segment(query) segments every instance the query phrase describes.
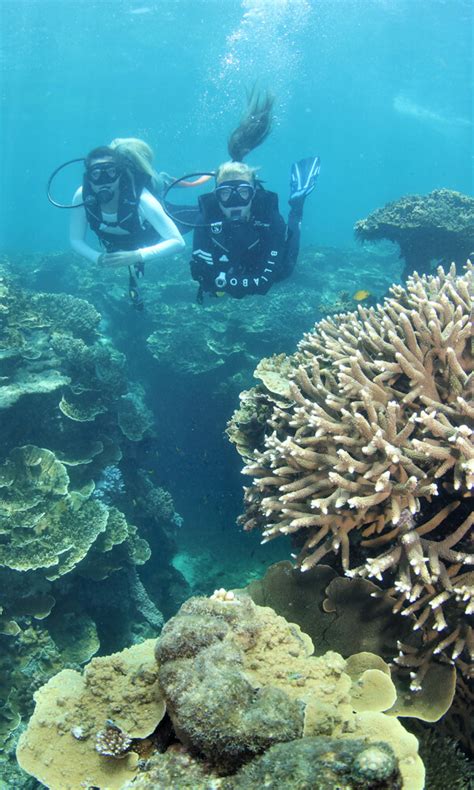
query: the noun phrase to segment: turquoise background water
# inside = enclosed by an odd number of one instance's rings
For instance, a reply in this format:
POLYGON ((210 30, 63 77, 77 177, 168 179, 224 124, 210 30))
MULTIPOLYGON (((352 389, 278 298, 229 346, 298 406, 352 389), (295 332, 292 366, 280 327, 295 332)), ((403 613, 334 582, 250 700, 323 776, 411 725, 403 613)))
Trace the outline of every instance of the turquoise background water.
MULTIPOLYGON (((319 187, 306 210, 302 243, 351 244, 353 223, 380 205, 407 193, 424 193, 441 186, 472 193, 472 4, 465 0, 157 0, 0 0, 1 173, 0 198, 1 211, 0 246, 3 251, 59 249, 67 246, 67 216, 46 203, 45 184, 50 171, 59 164, 117 136, 143 136, 155 148, 158 168, 176 174, 215 167, 226 158, 226 137, 237 122, 245 100, 245 89, 256 81, 276 93, 275 126, 271 137, 249 157, 249 163, 259 165, 268 187, 286 196, 291 161, 317 152, 323 161, 319 187)), ((58 184, 67 200, 79 181, 80 170, 70 170, 58 184)))

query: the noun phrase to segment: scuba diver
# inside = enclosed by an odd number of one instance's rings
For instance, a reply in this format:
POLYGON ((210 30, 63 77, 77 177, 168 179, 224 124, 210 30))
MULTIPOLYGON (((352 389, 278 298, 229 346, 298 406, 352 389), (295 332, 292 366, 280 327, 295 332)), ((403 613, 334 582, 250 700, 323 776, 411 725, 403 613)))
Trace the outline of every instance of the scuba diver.
POLYGON ((271 130, 274 98, 268 94, 261 96, 254 89, 249 95, 246 113, 228 140, 228 150, 231 160, 220 165, 215 175, 215 190, 199 199, 201 218, 194 231, 192 259, 190 264, 192 276, 199 284, 197 299, 202 303, 204 292, 218 297, 225 293, 237 299, 252 294, 266 294, 273 284, 288 277, 294 269, 299 251, 301 221, 305 199, 314 190, 319 170, 319 158, 312 156, 292 165, 290 181, 289 214, 287 224, 279 212, 277 194, 266 190, 256 175, 256 170, 241 161, 246 155, 265 140, 271 130))
MULTIPOLYGON (((184 248, 185 244, 178 226, 165 212, 160 202, 164 189, 174 179, 165 173, 156 173, 152 165, 153 155, 152 149, 143 141, 135 138, 117 138, 109 145, 93 149, 85 159, 72 160, 58 167, 50 177, 47 190, 49 200, 56 206, 73 209, 70 225, 70 243, 73 250, 87 260, 107 268, 129 267, 129 293, 133 306, 139 310, 143 310, 143 302, 138 279, 143 276, 145 263, 178 252, 184 248), (52 181, 60 170, 76 161, 84 161, 85 168, 82 185, 76 190, 72 204, 61 204, 52 198, 50 189, 52 181), (101 253, 86 242, 88 227, 94 231, 105 251, 101 253)), ((186 181, 184 186, 194 186, 186 181)))
POLYGON ((74 206, 82 204, 83 208, 73 212, 70 224, 70 242, 72 249, 87 260, 107 268, 129 267, 129 293, 133 306, 140 311, 144 308, 138 281, 143 275, 145 263, 180 251, 186 245, 176 225, 165 212, 153 191, 160 191, 160 178, 154 171, 152 165, 152 152, 147 144, 134 138, 114 140, 111 145, 94 149, 86 156, 83 183, 77 190, 73 199, 74 206), (94 231, 105 251, 100 253, 85 242, 88 226, 94 231))

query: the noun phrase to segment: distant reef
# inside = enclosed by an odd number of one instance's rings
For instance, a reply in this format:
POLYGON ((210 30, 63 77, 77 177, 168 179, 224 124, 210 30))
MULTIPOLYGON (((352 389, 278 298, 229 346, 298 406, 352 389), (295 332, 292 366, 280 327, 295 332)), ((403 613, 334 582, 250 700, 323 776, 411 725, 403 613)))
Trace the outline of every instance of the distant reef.
POLYGON ((356 238, 360 241, 376 241, 386 239, 399 245, 400 256, 405 260, 403 275, 404 280, 415 271, 421 274, 431 273, 431 263, 448 265, 453 261, 460 265, 474 253, 474 198, 448 189, 438 189, 426 195, 411 195, 405 196, 374 211, 365 218, 356 223, 354 229, 356 238))

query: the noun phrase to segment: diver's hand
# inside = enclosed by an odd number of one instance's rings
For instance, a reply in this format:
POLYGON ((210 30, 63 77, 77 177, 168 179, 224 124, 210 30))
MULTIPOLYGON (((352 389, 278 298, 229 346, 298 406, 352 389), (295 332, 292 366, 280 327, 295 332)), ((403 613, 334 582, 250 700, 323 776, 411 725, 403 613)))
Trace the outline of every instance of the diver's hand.
POLYGON ((120 251, 122 252, 106 253, 101 254, 98 260, 98 265, 102 267, 109 268, 131 266, 142 263, 142 259, 139 251, 120 251))

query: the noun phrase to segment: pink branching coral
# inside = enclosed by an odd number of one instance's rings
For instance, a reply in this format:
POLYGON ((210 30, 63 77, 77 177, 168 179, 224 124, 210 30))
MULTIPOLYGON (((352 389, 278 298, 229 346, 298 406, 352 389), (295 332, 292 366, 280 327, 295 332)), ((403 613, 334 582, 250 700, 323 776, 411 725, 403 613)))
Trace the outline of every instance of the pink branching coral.
POLYGON ((464 276, 457 275, 454 264, 447 274, 440 267, 437 276, 411 276, 405 289, 396 285, 382 306, 325 319, 304 337, 291 361, 289 397, 283 402, 266 393, 272 407, 262 448, 253 452, 243 472, 253 476, 253 484, 245 490, 246 514, 241 520, 246 529, 261 528, 265 542, 281 534, 292 535, 300 551, 296 561, 304 572, 332 552, 340 558, 346 574, 378 578, 397 599, 396 610, 415 615, 424 638, 423 650, 412 651, 401 644, 398 662, 411 669, 414 688, 419 684, 433 655, 455 662, 466 675, 472 674, 473 634, 469 621, 474 609, 474 581, 472 539, 473 517, 468 504, 474 477, 471 326, 472 265, 468 262, 464 276))

